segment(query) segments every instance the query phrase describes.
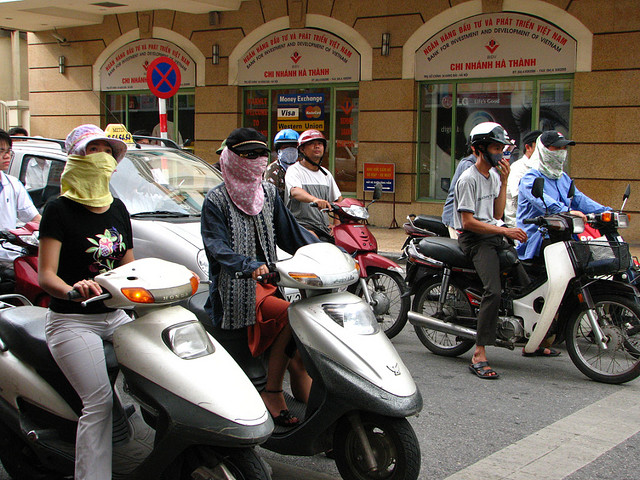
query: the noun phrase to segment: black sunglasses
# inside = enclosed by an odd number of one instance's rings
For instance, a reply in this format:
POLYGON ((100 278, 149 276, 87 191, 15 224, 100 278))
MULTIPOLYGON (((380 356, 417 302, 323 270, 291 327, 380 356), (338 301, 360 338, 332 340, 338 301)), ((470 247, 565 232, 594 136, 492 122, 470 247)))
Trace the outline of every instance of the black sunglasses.
POLYGON ((266 150, 253 150, 255 151, 239 152, 235 152, 237 155, 243 158, 251 159, 255 159, 261 157, 268 156, 270 151, 266 150))

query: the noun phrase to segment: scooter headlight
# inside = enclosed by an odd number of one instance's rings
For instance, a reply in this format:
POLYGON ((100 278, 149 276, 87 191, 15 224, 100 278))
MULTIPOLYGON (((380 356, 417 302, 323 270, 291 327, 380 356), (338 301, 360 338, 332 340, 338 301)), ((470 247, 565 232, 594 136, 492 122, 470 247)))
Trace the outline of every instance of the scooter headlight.
POLYGON ((208 279, 209 271, 209 263, 204 249, 202 249, 198 251, 196 260, 199 267, 204 274, 206 279, 207 277, 208 279))
POLYGON ((379 325, 370 306, 362 302, 347 304, 323 304, 322 307, 324 311, 335 323, 356 334, 363 335, 369 335, 377 333, 380 329, 379 325))
POLYGON ((176 355, 183 359, 189 360, 205 356, 214 353, 215 349, 202 325, 196 321, 190 321, 169 327, 163 331, 162 336, 164 342, 176 355))
POLYGON ((577 216, 572 218, 573 234, 578 234, 584 232, 585 225, 584 222, 583 218, 577 216))
POLYGON ((348 207, 343 207, 343 211, 349 215, 353 217, 365 220, 369 218, 369 214, 367 209, 361 206, 357 205, 352 205, 348 207))
POLYGON ((629 224, 629 218, 630 218, 628 214, 620 213, 616 215, 617 219, 617 228, 628 228, 629 224))

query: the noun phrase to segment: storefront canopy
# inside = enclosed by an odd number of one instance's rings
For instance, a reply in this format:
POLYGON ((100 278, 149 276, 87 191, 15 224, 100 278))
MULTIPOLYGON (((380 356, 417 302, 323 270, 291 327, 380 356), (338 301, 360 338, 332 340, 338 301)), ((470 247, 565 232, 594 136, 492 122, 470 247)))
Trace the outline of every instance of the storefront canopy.
MULTIPOLYGON (((193 14, 201 14, 216 11, 230 11, 239 10, 242 0, 184 0, 177 2, 170 0, 136 0, 135 2, 118 0, 107 1, 85 0, 67 0, 60 7, 58 2, 52 2, 48 0, 16 0, 7 2, 0 2, 0 28, 27 31, 44 31, 56 28, 67 28, 102 24, 104 16, 109 15, 158 10, 173 10, 193 14)), ((62 37, 56 39, 63 42, 62 37)))

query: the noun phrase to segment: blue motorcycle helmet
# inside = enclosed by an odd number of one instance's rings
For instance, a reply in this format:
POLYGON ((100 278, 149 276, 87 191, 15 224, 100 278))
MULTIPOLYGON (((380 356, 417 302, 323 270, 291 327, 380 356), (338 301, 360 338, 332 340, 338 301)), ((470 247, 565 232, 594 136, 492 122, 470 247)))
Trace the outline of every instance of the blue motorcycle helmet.
POLYGON ((275 135, 273 143, 273 149, 277 151, 283 145, 290 144, 293 146, 297 147, 299 136, 298 132, 292 129, 282 129, 275 135))
POLYGON ((273 143, 273 148, 276 153, 279 164, 286 170, 298 160, 298 152, 297 148, 299 135, 294 129, 283 129, 275 135, 273 143))

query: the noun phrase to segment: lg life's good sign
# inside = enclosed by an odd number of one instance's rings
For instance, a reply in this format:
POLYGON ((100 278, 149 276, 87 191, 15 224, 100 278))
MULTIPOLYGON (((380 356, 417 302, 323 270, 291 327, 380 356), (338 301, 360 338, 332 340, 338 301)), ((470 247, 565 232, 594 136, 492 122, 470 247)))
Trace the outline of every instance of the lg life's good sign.
POLYGON ((423 43, 415 53, 416 80, 478 78, 520 75, 537 75, 575 73, 576 57, 576 41, 562 30, 539 18, 513 13, 501 12, 470 17, 442 30, 423 43))
POLYGON ((357 82, 360 77, 360 55, 354 48, 342 39, 322 30, 312 29, 293 29, 277 32, 264 38, 249 49, 238 62, 238 85, 249 85, 298 84, 337 82, 357 82))

